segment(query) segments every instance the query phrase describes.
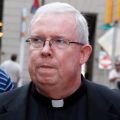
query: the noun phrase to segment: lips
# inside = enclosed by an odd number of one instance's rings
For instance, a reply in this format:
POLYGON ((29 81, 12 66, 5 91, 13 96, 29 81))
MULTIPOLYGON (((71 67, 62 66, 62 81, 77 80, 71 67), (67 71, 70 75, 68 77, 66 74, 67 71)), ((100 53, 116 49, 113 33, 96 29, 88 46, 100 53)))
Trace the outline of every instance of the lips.
POLYGON ((55 68, 53 66, 47 65, 40 65, 40 68, 55 68))
POLYGON ((43 76, 47 77, 52 75, 53 76, 54 75, 56 70, 55 66, 49 65, 43 64, 45 65, 40 65, 37 69, 38 73, 42 76, 43 76))
POLYGON ((55 69, 57 67, 55 65, 51 64, 42 64, 44 63, 40 64, 37 66, 37 68, 42 69, 55 69))

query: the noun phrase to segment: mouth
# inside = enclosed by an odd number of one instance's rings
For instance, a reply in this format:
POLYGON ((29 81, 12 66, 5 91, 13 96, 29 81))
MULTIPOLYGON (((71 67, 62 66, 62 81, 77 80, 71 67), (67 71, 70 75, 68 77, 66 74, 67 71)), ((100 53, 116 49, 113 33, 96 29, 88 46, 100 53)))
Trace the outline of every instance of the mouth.
POLYGON ((40 65, 37 70, 38 70, 38 72, 41 76, 44 75, 47 77, 48 76, 54 75, 54 74, 56 70, 56 68, 54 66, 50 65, 49 65, 43 64, 45 65, 40 65))
POLYGON ((38 66, 40 69, 55 69, 55 66, 54 65, 42 64, 38 66))
POLYGON ((53 66, 47 65, 40 65, 40 68, 55 68, 53 66))

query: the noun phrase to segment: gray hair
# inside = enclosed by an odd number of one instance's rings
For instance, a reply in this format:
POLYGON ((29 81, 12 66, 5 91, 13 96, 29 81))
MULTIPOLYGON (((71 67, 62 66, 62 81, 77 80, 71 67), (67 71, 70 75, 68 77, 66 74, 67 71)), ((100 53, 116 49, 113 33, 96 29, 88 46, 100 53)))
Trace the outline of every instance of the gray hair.
POLYGON ((41 8, 38 8, 36 12, 31 21, 31 24, 29 25, 33 25, 32 24, 40 14, 44 14, 55 13, 62 13, 69 12, 73 14, 73 16, 75 16, 76 21, 77 25, 77 29, 78 33, 79 42, 85 44, 89 43, 88 38, 89 33, 88 32, 88 27, 87 22, 83 15, 76 9, 72 6, 66 3, 54 2, 56 3, 50 3, 40 7, 41 8))

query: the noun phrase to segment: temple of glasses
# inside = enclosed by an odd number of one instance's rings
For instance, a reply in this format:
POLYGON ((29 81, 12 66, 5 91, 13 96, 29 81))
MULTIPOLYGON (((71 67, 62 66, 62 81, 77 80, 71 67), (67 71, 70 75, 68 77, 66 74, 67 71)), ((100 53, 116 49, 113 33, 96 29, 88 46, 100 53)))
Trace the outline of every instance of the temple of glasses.
POLYGON ((75 42, 68 42, 71 43, 81 45, 85 45, 83 43, 75 42))

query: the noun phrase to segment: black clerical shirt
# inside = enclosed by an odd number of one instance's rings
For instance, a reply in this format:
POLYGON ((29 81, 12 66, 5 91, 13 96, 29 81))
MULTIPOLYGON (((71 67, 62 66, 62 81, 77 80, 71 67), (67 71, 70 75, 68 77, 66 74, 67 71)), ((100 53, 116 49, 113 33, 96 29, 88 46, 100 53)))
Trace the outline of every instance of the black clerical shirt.
POLYGON ((35 85, 32 85, 30 94, 28 102, 27 115, 27 120, 87 120, 87 103, 86 90, 84 85, 83 85, 72 95, 64 99, 63 100, 64 104, 63 107, 57 107, 57 108, 52 106, 51 99, 44 96, 37 92, 37 91, 34 86, 35 85))

